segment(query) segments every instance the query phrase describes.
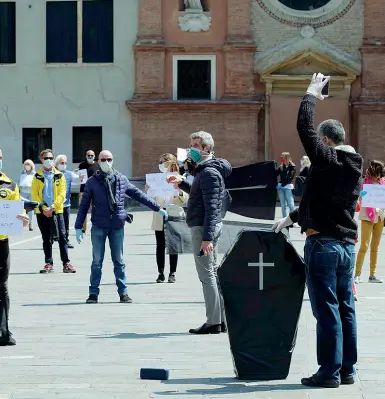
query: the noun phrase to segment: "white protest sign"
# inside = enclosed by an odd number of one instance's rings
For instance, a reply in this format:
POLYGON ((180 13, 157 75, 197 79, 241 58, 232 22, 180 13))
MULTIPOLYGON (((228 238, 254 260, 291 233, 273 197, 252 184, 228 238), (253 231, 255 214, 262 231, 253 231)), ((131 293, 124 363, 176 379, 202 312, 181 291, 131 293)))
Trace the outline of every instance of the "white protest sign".
POLYGON ((147 194, 152 197, 158 196, 163 197, 172 197, 178 195, 178 190, 176 190, 172 184, 167 183, 166 177, 174 175, 178 175, 178 173, 162 173, 146 174, 146 183, 149 187, 147 194))
POLYGON ((22 235, 23 231, 23 222, 15 217, 18 215, 24 213, 24 205, 23 201, 14 201, 0 200, 0 235, 17 236, 22 235))
POLYGON ((88 176, 87 169, 81 169, 83 170, 79 170, 78 173, 81 183, 81 184, 85 184, 87 182, 88 178, 88 176))
POLYGON ((177 151, 177 161, 182 162, 184 162, 187 158, 187 151, 186 149, 178 148, 177 151))
POLYGON ((375 184, 364 184, 363 187, 363 191, 366 191, 367 193, 362 199, 362 207, 379 208, 385 208, 385 185, 375 184))

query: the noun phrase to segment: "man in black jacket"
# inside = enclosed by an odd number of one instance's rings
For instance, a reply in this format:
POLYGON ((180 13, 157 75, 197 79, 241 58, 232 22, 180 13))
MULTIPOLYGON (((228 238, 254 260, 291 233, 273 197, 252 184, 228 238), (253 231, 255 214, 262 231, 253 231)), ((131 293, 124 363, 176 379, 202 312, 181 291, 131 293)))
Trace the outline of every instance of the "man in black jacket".
POLYGON ((210 133, 200 131, 190 136, 190 156, 193 162, 197 165, 194 171, 194 179, 191 186, 179 176, 170 176, 167 180, 189 194, 186 219, 187 225, 191 228, 192 242, 197 272, 202 285, 206 308, 207 321, 201 327, 189 330, 193 334, 215 334, 226 331, 223 309, 223 305, 217 282, 217 245, 222 229, 222 203, 226 196, 225 184, 224 179, 230 175, 232 170, 230 163, 223 159, 214 158, 212 154, 214 146, 214 141, 210 133))
POLYGON ((316 98, 323 100, 322 89, 330 78, 315 74, 300 107, 297 125, 298 133, 304 148, 311 161, 311 166, 305 190, 299 208, 273 226, 274 231, 278 232, 296 222, 306 234, 305 255, 307 282, 308 291, 314 316, 317 321, 317 358, 320 368, 316 374, 301 381, 303 385, 336 388, 341 384, 353 384, 357 357, 357 331, 352 279, 355 259, 355 243, 357 236, 357 225, 354 219, 355 209, 362 185, 362 173, 363 159, 351 146, 343 145, 345 138, 345 132, 341 123, 335 120, 326 120, 319 125, 316 132, 314 125, 316 98))

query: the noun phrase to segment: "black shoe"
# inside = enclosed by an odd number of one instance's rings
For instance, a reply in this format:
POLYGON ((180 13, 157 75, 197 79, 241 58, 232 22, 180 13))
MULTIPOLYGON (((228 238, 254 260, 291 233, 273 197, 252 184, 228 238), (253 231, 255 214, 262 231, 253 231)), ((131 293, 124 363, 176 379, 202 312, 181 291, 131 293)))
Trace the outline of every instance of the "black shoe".
POLYGON ((70 243, 68 243, 67 246, 69 249, 73 249, 75 247, 70 243))
POLYGON ((160 273, 156 281, 158 283, 163 283, 165 280, 165 275, 162 273, 160 273))
POLYGON ((168 279, 168 283, 174 283, 176 282, 175 275, 176 274, 170 274, 168 279))
POLYGON ((227 327, 225 323, 226 322, 222 322, 220 326, 221 326, 221 331, 222 333, 226 333, 227 331, 227 327))
POLYGON ((333 388, 337 388, 340 386, 340 382, 336 380, 329 378, 324 378, 320 377, 316 374, 315 374, 310 377, 301 379, 301 384, 306 386, 313 387, 333 388))
POLYGON ((0 346, 15 346, 16 344, 16 340, 13 338, 12 333, 9 333, 8 336, 8 340, 6 341, 0 341, 0 346))
POLYGON ((94 304, 98 303, 98 296, 94 294, 90 294, 87 300, 86 301, 87 304, 94 304))
POLYGON ((120 295, 120 303, 132 303, 132 299, 126 294, 122 294, 124 295, 120 295))
POLYGON ((221 326, 220 324, 214 325, 209 325, 206 323, 201 326, 201 327, 195 329, 191 329, 190 328, 189 333, 193 334, 197 334, 201 335, 206 334, 219 334, 221 331, 221 326))
POLYGON ((341 385, 351 385, 355 383, 355 379, 354 376, 350 375, 341 375, 341 385))

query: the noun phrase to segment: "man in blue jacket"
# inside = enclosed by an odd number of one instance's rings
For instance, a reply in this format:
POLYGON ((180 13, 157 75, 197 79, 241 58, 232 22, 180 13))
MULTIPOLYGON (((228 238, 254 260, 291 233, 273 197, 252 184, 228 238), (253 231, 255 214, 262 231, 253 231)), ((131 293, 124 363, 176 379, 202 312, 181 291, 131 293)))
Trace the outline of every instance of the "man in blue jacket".
POLYGON ((190 329, 190 334, 216 334, 226 331, 222 299, 217 285, 217 245, 222 229, 222 218, 223 202, 226 198, 225 183, 224 179, 230 175, 232 171, 230 163, 226 160, 213 157, 214 141, 210 133, 201 131, 190 135, 190 155, 193 162, 196 166, 194 172, 194 179, 191 186, 180 176, 170 176, 168 181, 189 194, 189 199, 187 207, 186 223, 191 229, 193 248, 197 273, 202 285, 206 308, 206 321, 201 327, 190 329))
POLYGON ((132 299, 128 296, 125 269, 123 244, 124 240, 124 227, 127 214, 124 207, 126 195, 147 206, 152 210, 161 214, 166 221, 168 217, 166 211, 149 197, 130 183, 126 177, 113 168, 113 157, 110 151, 104 150, 99 155, 100 170, 87 180, 75 224, 76 238, 79 244, 83 236, 82 227, 92 202, 92 221, 91 238, 93 249, 93 259, 91 267, 91 272, 88 303, 97 303, 98 299, 105 249, 105 241, 108 236, 116 281, 121 303, 131 303, 132 299))

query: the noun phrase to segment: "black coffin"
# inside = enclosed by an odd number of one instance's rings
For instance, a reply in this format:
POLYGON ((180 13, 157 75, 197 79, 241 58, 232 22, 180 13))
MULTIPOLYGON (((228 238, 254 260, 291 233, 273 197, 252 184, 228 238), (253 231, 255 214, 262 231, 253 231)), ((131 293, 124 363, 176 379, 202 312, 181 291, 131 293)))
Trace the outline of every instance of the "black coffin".
POLYGON ((218 271, 219 282, 224 300, 226 319, 232 355, 237 378, 251 380, 275 380, 284 379, 288 376, 292 353, 295 346, 298 325, 302 304, 305 286, 305 266, 303 260, 298 254, 286 236, 282 233, 276 234, 269 229, 261 229, 250 231, 244 230, 240 232, 233 245, 224 257, 218 271))

